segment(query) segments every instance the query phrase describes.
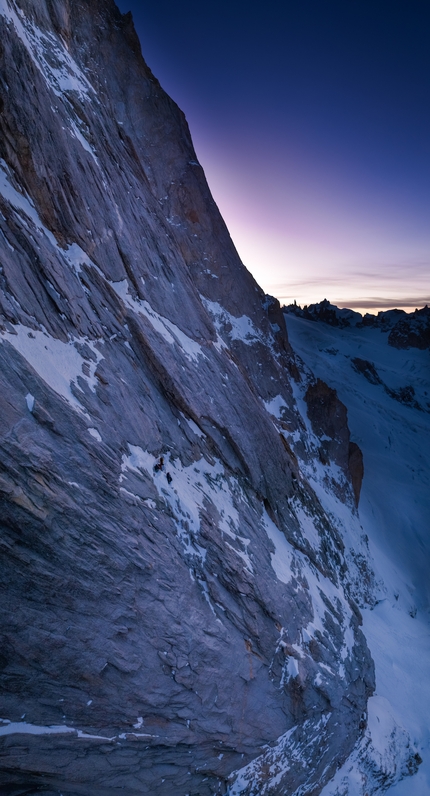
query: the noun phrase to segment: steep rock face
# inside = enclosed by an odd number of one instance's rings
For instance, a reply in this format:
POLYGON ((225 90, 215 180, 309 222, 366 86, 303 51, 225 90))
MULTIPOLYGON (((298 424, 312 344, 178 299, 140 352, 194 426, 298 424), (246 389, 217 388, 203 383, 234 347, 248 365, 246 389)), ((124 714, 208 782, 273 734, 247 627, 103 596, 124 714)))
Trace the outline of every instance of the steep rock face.
POLYGON ((305 395, 309 419, 316 434, 321 440, 320 456, 324 464, 332 459, 343 471, 352 484, 356 503, 358 505, 364 470, 362 454, 357 444, 350 441, 350 432, 348 427, 346 407, 339 399, 335 390, 318 378, 315 383, 310 384, 305 395))
MULTIPOLYGON (((295 793, 303 786, 317 793, 364 731, 367 699, 373 688, 373 666, 360 626, 358 603, 372 598, 360 585, 364 568, 371 584, 372 576, 349 481, 320 462, 321 441, 311 430, 282 313, 276 300, 267 299, 240 261, 207 186, 182 113, 165 94, 143 60, 130 17, 121 15, 111 1, 0 0, 0 375, 1 671, 0 782, 14 791, 79 794, 148 793, 157 796, 251 792, 295 793)), ((344 427, 333 434, 343 452, 344 427)))
POLYGON ((423 350, 430 349, 430 309, 427 305, 420 310, 417 310, 409 316, 400 320, 391 330, 388 337, 389 344, 396 348, 405 349, 413 347, 423 350))

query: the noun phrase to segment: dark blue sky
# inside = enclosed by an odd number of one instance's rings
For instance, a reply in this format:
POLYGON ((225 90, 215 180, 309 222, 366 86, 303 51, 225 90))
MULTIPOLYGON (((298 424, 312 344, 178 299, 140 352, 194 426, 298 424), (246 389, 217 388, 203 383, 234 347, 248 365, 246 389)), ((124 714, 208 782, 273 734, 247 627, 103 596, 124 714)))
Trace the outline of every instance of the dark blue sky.
POLYGON ((118 4, 122 11, 132 10, 145 59, 162 84, 187 115, 196 148, 211 187, 244 262, 265 288, 285 300, 311 301, 326 297, 355 306, 414 306, 430 300, 430 4, 425 0, 389 1, 367 0, 302 0, 267 3, 225 2, 122 0, 118 4))

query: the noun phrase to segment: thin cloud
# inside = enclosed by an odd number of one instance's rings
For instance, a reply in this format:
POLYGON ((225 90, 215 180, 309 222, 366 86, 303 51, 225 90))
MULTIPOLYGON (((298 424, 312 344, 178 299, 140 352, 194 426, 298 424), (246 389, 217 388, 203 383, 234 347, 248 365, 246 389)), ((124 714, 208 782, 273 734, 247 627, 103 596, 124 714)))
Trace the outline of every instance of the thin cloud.
POLYGON ((293 289, 297 292, 297 289, 302 287, 307 288, 311 287, 319 290, 323 290, 327 287, 334 286, 338 286, 344 284, 345 280, 338 277, 328 277, 323 280, 312 278, 305 280, 290 280, 287 282, 272 284, 269 286, 272 291, 277 294, 290 295, 293 289))
MULTIPOLYGON (((402 269, 398 266, 393 266, 389 269, 371 272, 366 271, 344 272, 338 274, 321 277, 315 275, 306 279, 290 279, 281 283, 274 283, 270 287, 273 292, 289 295, 300 288, 308 289, 310 287, 316 289, 321 292, 334 286, 365 286, 373 283, 386 284, 397 283, 398 289, 400 283, 419 283, 414 287, 422 287, 426 295, 429 288, 430 276, 430 266, 427 267, 427 271, 423 274, 421 269, 407 268, 402 269)), ((415 300, 411 297, 410 301, 415 300)))
POLYGON ((360 308, 371 309, 380 309, 409 308, 418 309, 430 304, 430 296, 427 297, 400 299, 385 298, 381 297, 348 300, 338 299, 333 302, 334 303, 341 307, 352 309, 360 308))
MULTIPOLYGON (((330 299, 331 303, 341 308, 355 309, 360 311, 363 310, 384 310, 400 308, 405 310, 409 309, 413 310, 422 308, 430 305, 430 296, 417 298, 397 299, 382 297, 377 297, 357 299, 357 298, 351 300, 334 297, 330 299)), ((280 293, 276 293, 279 300, 286 303, 293 301, 295 297, 291 295, 287 295, 280 293)), ((313 301, 308 303, 317 303, 313 301)), ((302 301, 302 305, 306 303, 302 301)))

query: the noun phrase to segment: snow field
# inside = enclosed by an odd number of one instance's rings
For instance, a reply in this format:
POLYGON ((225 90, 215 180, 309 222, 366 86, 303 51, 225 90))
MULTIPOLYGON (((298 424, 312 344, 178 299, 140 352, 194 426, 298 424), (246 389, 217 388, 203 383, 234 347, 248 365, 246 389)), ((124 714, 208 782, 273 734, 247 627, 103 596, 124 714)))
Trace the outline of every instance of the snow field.
MULTIPOLYGON (((430 448, 430 414, 425 410, 430 394, 430 359, 428 351, 394 349, 387 345, 387 334, 377 329, 337 328, 287 315, 288 332, 293 348, 315 374, 337 390, 339 397, 347 407, 352 437, 363 450, 365 472, 359 508, 359 520, 367 537, 378 580, 383 584, 378 593, 379 604, 363 611, 364 630, 376 667, 376 692, 369 704, 369 724, 361 748, 357 749, 323 792, 322 796, 363 796, 367 789, 371 794, 388 790, 394 796, 427 796, 430 792, 430 638, 429 627, 430 583, 429 579, 430 547, 429 521, 430 503, 428 452, 430 448), (384 385, 394 391, 411 384, 422 410, 400 403, 385 390, 384 385), (352 360, 357 357, 373 364, 383 384, 373 384, 353 367, 352 360), (415 746, 424 760, 412 780, 408 776, 406 753, 413 755, 415 746), (369 764, 372 760, 375 767, 386 771, 386 784, 380 787, 370 779, 369 764)), ((342 516, 343 525, 348 529, 347 516, 342 516)), ((358 529, 350 525, 354 537, 358 529)), ((333 505, 332 515, 339 513, 333 505)), ((318 490, 318 479, 313 488, 318 490)), ((324 504, 324 495, 318 494, 324 504)))

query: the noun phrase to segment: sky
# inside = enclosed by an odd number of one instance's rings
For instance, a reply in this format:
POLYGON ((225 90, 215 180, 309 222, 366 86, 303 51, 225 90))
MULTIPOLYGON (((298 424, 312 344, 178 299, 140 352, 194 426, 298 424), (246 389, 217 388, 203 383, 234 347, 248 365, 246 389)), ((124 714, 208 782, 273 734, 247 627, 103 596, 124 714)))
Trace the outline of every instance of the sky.
POLYGON ((430 302, 430 5, 427 0, 284 0, 246 2, 242 0, 156 0, 116 0, 122 12, 132 10, 144 57, 163 87, 186 113, 196 151, 214 196, 241 257, 262 287, 285 303, 307 304, 327 298, 338 305, 373 312, 395 306, 410 310, 430 302))

